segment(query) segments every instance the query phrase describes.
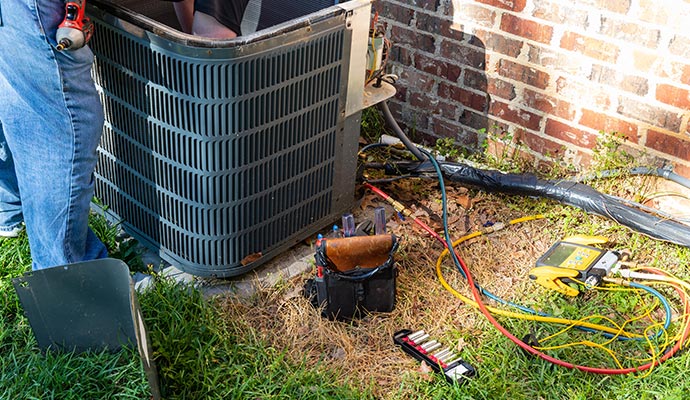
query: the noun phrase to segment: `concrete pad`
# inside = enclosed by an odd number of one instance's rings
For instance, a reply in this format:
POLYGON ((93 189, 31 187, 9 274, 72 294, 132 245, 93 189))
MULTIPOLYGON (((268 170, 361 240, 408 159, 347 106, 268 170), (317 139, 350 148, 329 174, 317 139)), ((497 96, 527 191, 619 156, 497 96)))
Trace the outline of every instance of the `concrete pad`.
MULTIPOLYGON (((314 264, 314 248, 307 244, 298 244, 254 270, 242 276, 224 279, 198 277, 183 271, 174 266, 164 262, 158 255, 148 250, 144 254, 142 258, 147 265, 161 266, 159 270, 162 276, 169 277, 180 283, 191 284, 202 292, 205 296, 209 297, 232 294, 242 297, 250 297, 256 293, 258 289, 272 287, 282 281, 286 281, 303 274, 312 271, 314 264)), ((134 275, 136 291, 145 291, 153 280, 149 275, 138 273, 134 275)))

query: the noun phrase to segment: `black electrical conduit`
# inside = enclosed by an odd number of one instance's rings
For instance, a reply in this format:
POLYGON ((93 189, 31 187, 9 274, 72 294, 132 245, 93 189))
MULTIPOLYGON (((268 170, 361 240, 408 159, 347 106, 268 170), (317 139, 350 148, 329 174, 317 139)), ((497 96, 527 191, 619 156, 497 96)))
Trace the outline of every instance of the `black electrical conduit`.
MULTIPOLYGON (((573 181, 541 179, 531 174, 509 174, 494 170, 483 170, 459 163, 441 162, 440 166, 445 179, 491 192, 496 192, 515 195, 542 197, 552 199, 567 205, 578 207, 587 212, 609 218, 618 223, 656 239, 663 240, 690 248, 690 227, 674 220, 647 213, 634 206, 637 203, 626 203, 612 196, 602 193, 587 185, 573 181)), ((408 172, 420 173, 433 172, 432 165, 415 145, 408 139, 391 114, 385 101, 379 104, 387 122, 403 143, 422 163, 408 172)), ((636 172, 661 176, 667 178, 671 176, 661 169, 656 170, 647 168, 636 172)), ((674 174, 673 179, 682 184, 688 183, 687 179, 674 174)))

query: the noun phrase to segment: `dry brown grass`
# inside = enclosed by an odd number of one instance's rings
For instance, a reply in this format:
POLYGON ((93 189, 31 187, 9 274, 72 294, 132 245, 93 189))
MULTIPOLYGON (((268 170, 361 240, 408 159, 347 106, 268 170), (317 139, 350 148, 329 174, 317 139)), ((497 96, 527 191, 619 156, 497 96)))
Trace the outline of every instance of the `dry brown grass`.
MULTIPOLYGON (((414 395, 401 388, 402 378, 408 374, 416 374, 421 379, 428 378, 418 362, 393 345, 392 334, 401 329, 423 329, 443 343, 459 350, 466 345, 479 345, 488 325, 480 314, 451 295, 439 284, 434 269, 436 260, 444 248, 410 220, 402 221, 394 216, 388 228, 401 239, 401 247, 396 257, 399 273, 397 281, 397 303, 394 312, 371 315, 352 323, 334 322, 321 317, 300 292, 307 276, 299 277, 276 288, 266 288, 250 299, 226 298, 221 302, 229 320, 242 323, 257 331, 263 340, 278 349, 287 349, 288 356, 297 361, 305 360, 309 365, 323 364, 347 380, 363 386, 371 386, 379 398, 410 398, 414 395)), ((545 251, 553 239, 543 232, 548 222, 541 220, 513 226, 492 235, 478 238, 462 246, 461 253, 478 282, 497 295, 509 299, 514 299, 528 283, 527 272, 537 256, 545 251)), ((503 199, 482 193, 472 193, 462 188, 448 188, 453 239, 480 228, 487 222, 507 221, 525 215, 508 208, 503 199)), ((431 190, 416 191, 413 198, 411 188, 404 183, 385 187, 392 195, 413 206, 415 214, 438 231, 442 231, 439 193, 431 190)), ((365 195, 360 209, 356 214, 358 220, 372 214, 373 207, 385 204, 375 196, 365 195)), ((449 283, 467 293, 463 278, 446 262, 444 274, 449 283)))

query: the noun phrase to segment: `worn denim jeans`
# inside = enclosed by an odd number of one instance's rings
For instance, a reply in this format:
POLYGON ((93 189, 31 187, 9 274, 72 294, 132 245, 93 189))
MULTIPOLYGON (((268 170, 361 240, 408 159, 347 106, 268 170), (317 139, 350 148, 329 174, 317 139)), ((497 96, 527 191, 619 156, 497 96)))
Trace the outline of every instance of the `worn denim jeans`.
POLYGON ((87 47, 74 51, 56 52, 55 33, 64 15, 64 2, 60 0, 0 0, 0 230, 11 230, 24 220, 29 238, 34 270, 86 260, 105 257, 107 253, 105 247, 88 227, 88 217, 93 190, 93 175, 96 162, 96 150, 102 130, 103 113, 99 98, 90 74, 93 55, 87 47))

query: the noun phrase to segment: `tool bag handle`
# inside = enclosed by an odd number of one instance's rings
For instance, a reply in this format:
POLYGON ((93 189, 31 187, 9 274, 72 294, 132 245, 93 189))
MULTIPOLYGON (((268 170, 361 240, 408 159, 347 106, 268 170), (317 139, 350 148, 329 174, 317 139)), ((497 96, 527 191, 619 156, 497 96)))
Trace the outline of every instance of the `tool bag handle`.
POLYGON ((387 235, 361 236, 331 239, 322 239, 316 250, 315 257, 317 265, 325 266, 324 272, 338 279, 350 281, 363 281, 375 275, 380 271, 393 266, 394 262, 394 254, 399 245, 396 235, 389 234, 387 235), (375 264, 371 264, 374 259, 375 264))

